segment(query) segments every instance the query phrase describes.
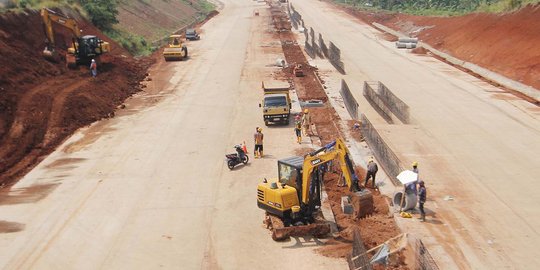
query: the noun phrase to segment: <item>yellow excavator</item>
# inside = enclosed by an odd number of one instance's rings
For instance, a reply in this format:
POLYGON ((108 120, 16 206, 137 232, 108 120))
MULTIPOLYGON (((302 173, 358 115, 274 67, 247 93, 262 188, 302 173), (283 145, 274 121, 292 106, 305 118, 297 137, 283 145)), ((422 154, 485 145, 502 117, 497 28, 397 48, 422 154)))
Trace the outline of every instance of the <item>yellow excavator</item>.
POLYGON ((286 239, 290 236, 314 235, 316 237, 322 237, 330 232, 330 225, 324 218, 320 210, 321 202, 321 187, 324 174, 328 167, 330 161, 338 161, 342 174, 349 189, 354 192, 359 191, 358 178, 354 171, 354 165, 347 147, 341 139, 337 140, 303 157, 296 156, 284 159, 278 161, 278 179, 270 181, 266 179, 257 186, 257 206, 266 211, 266 225, 272 232, 272 238, 277 241, 286 239))
POLYGON ((188 51, 186 46, 183 44, 183 40, 181 35, 171 35, 169 38, 169 42, 167 46, 163 51, 163 55, 166 61, 175 60, 180 60, 187 59, 188 55, 188 51))
POLYGON ((47 8, 43 8, 41 11, 41 15, 46 36, 46 47, 42 53, 45 58, 52 61, 58 62, 60 58, 58 52, 57 53, 53 26, 53 22, 70 30, 73 36, 71 47, 68 48, 66 58, 67 66, 72 68, 82 64, 89 64, 92 59, 94 59, 99 63, 101 55, 110 51, 110 44, 93 35, 89 35, 81 36, 81 32, 76 21, 72 18, 67 17, 47 8))

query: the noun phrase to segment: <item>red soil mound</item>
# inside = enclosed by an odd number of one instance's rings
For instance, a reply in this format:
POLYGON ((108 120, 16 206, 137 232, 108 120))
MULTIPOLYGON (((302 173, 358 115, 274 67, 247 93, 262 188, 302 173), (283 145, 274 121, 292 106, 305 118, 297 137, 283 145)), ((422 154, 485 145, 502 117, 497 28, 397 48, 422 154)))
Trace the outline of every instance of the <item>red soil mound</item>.
POLYGON ((462 60, 474 63, 478 65, 530 86, 540 89, 540 24, 540 4, 527 6, 515 12, 500 14, 475 13, 464 16, 450 17, 425 17, 400 14, 372 14, 360 12, 353 13, 369 23, 375 21, 417 37, 439 50, 444 51, 462 60))
MULTIPOLYGON (((40 158, 51 152, 68 136, 76 130, 101 118, 113 116, 115 108, 131 95, 139 90, 138 82, 144 78, 149 61, 136 61, 128 57, 119 57, 119 54, 129 55, 126 51, 106 37, 88 22, 79 19, 79 25, 84 34, 95 34, 111 43, 112 52, 108 58, 108 63, 98 66, 99 75, 96 79, 91 78, 87 67, 80 67, 76 70, 67 70, 64 63, 54 64, 43 59, 41 52, 44 47, 44 35, 39 13, 34 10, 24 14, 7 13, 0 17, 0 58, 3 63, 0 67, 0 183, 11 183, 39 162, 40 158)), ((57 44, 61 52, 72 38, 69 32, 59 27, 55 27, 57 44)))

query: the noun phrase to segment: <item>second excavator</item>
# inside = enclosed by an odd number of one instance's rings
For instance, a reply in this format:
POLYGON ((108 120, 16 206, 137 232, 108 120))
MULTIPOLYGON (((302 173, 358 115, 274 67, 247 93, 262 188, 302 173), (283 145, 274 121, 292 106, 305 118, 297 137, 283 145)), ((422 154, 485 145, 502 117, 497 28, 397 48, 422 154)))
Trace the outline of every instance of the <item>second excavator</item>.
POLYGON ((355 192, 359 190, 358 179, 354 171, 354 165, 349 153, 348 149, 341 139, 337 139, 336 141, 308 154, 304 157, 297 156, 284 159, 278 161, 278 179, 271 181, 265 180, 257 186, 257 201, 258 207, 266 211, 266 223, 272 232, 272 238, 277 241, 286 239, 291 236, 313 235, 317 237, 330 233, 330 225, 324 218, 320 210, 321 202, 321 187, 324 174, 327 170, 330 162, 338 163, 345 181, 350 191, 355 192))

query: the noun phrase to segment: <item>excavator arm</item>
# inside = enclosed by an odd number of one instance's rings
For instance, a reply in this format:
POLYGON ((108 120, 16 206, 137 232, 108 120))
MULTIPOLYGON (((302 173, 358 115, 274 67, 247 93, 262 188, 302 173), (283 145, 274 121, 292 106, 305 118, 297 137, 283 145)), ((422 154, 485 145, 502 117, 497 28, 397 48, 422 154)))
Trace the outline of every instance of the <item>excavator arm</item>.
MULTIPOLYGON (((44 29, 47 40, 47 44, 45 50, 44 48, 43 55, 47 58, 53 60, 57 59, 56 52, 56 46, 53 27, 53 22, 65 27, 71 31, 74 37, 78 39, 80 37, 81 33, 77 23, 74 19, 66 17, 44 7, 41 11, 41 15, 43 22, 44 29)), ((73 42, 73 50, 76 51, 76 42, 73 42)))
POLYGON ((303 165, 302 186, 302 197, 301 199, 303 204, 309 204, 309 191, 311 184, 314 169, 333 160, 339 160, 340 166, 347 185, 352 191, 358 191, 358 178, 354 171, 354 165, 350 157, 348 149, 341 139, 335 139, 337 140, 309 154, 305 157, 303 165))
POLYGON ((47 39, 47 45, 43 52, 43 56, 47 59, 55 62, 59 61, 58 53, 56 51, 56 46, 54 34, 53 22, 70 30, 72 34, 72 44, 70 48, 68 48, 66 56, 66 62, 67 66, 73 68, 80 64, 88 64, 93 59, 99 63, 100 55, 110 52, 110 44, 93 35, 88 35, 82 36, 81 31, 76 20, 60 14, 44 7, 41 12, 45 34, 47 39))

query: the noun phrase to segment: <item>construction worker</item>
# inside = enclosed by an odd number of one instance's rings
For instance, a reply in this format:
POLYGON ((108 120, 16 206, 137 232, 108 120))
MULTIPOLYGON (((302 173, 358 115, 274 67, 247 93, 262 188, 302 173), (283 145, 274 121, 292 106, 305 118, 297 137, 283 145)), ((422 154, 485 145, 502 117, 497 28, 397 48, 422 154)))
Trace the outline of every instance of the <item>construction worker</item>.
POLYGON ((302 140, 302 124, 301 120, 300 115, 297 115, 295 118, 295 122, 294 129, 297 139, 297 143, 300 144, 301 144, 302 140))
POLYGON ((310 117, 308 109, 305 109, 302 118, 302 124, 304 128, 305 135, 307 136, 309 135, 308 131, 310 131, 311 123, 311 117, 310 117))
POLYGON ((412 171, 418 174, 419 174, 418 166, 418 162, 416 161, 415 160, 412 164, 412 169, 413 167, 412 171))
POLYGON ((378 169, 378 166, 374 161, 372 157, 368 162, 367 169, 367 171, 364 186, 367 187, 367 184, 370 178, 372 178, 372 187, 376 189, 375 180, 378 169))
POLYGON ((254 135, 254 143, 255 141, 254 154, 255 158, 262 158, 263 156, 263 142, 264 136, 262 132, 262 128, 258 127, 256 128, 256 132, 254 135))
POLYGON ((91 61, 90 68, 92 76, 93 77, 95 78, 97 75, 97 64, 95 60, 93 58, 91 61))
POLYGON ((426 188, 425 187, 424 181, 420 180, 418 183, 419 187, 419 208, 421 215, 420 219, 421 219, 422 222, 425 222, 425 218, 424 203, 426 202, 427 192, 426 188))

